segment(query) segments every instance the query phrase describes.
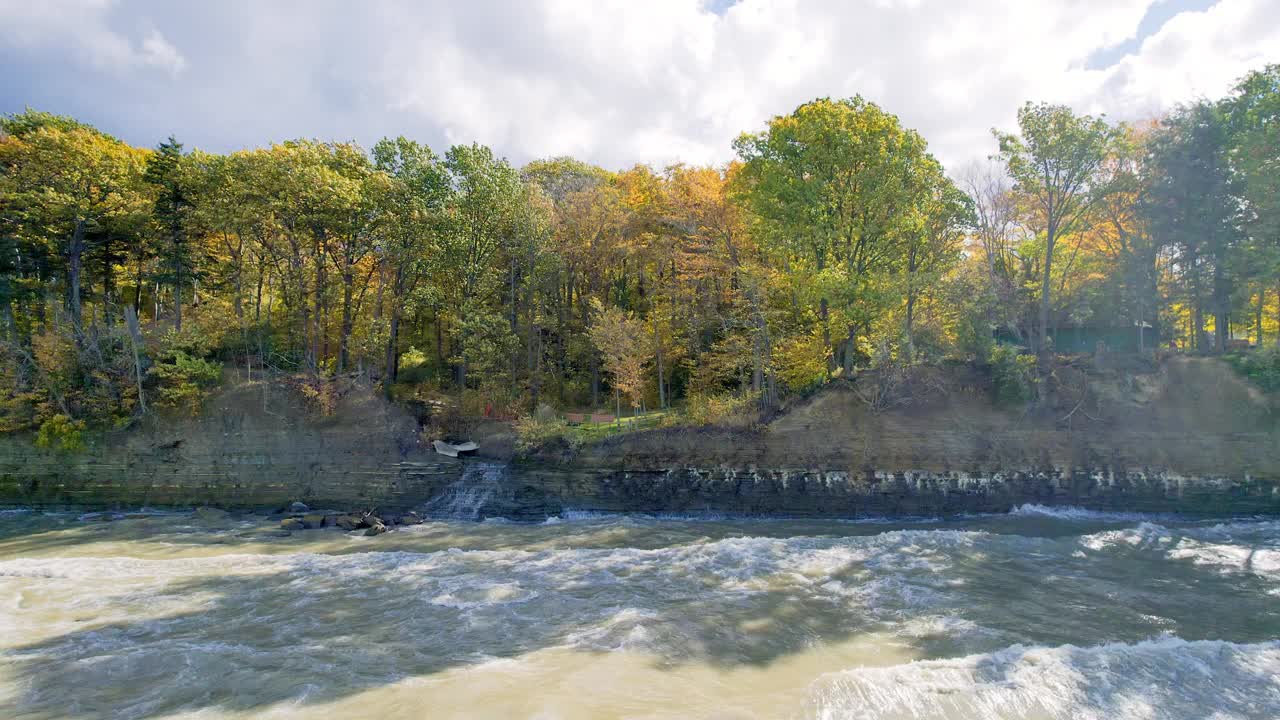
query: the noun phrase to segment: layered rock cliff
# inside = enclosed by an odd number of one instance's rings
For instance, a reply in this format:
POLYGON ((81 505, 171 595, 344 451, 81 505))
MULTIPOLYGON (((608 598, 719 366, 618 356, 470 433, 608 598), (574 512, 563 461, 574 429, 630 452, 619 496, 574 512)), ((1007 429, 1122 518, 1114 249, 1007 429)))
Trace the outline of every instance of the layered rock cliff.
MULTIPOLYGON (((701 511, 836 516, 1001 512, 1022 503, 1067 504, 1094 508, 1220 514, 1280 513, 1280 437, 1272 403, 1217 361, 1177 358, 1140 372, 1091 368, 1059 386, 1055 402, 1035 408, 998 406, 984 374, 965 365, 936 371, 920 391, 870 397, 865 382, 833 385, 766 424, 745 429, 679 427, 625 434, 579 448, 561 441, 517 457, 502 427, 480 439, 489 461, 507 465, 503 481, 477 514, 533 519, 573 509, 628 512, 701 511)), ((240 384, 221 392, 198 418, 154 420, 142 428, 95 437, 87 451, 71 455, 36 449, 21 438, 0 442, 0 503, 28 505, 277 507, 299 499, 314 506, 403 508, 420 507, 458 483, 465 463, 430 453, 416 418, 403 408, 383 401, 371 389, 348 385, 328 415, 320 415, 302 396, 260 384, 240 384)))

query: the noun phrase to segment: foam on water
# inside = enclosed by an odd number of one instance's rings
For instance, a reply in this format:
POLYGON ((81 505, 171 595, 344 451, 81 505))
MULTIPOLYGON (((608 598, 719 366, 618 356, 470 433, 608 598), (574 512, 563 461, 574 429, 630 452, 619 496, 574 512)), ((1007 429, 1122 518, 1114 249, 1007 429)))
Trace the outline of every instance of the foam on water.
POLYGON ((885 668, 863 668, 828 675, 815 683, 806 702, 805 716, 817 720, 865 720, 910 718, 914 720, 955 720, 995 718, 1010 720, 1144 720, 1198 718, 1264 718, 1280 716, 1280 642, 1244 644, 1216 641, 1189 642, 1171 637, 1133 644, 1111 644, 1081 648, 1069 645, 1054 648, 1013 646, 996 652, 946 660, 923 661, 885 668))
POLYGON ((1144 521, 1135 527, 1104 531, 1079 537, 1079 545, 1095 552, 1108 552, 1123 549, 1159 554, 1170 559, 1186 561, 1227 574, 1245 573, 1272 580, 1280 580, 1280 523, 1273 521, 1240 521, 1206 526, 1169 527, 1144 521))
POLYGON ((1048 506, 1037 504, 1023 504, 1010 511, 1008 515, 1019 517, 1041 517, 1073 522, 1140 522, 1157 520, 1173 516, 1141 513, 1092 510, 1073 506, 1048 506))
MULTIPOLYGON (((84 717, 167 717, 210 706, 213 697, 253 697, 247 717, 293 708, 280 717, 324 717, 326 699, 412 678, 437 684, 443 673, 466 679, 469 667, 514 659, 538 688, 568 682, 543 656, 632 658, 614 667, 658 668, 679 688, 649 712, 619 705, 613 714, 680 718, 680 682, 705 678, 694 691, 742 698, 770 674, 789 689, 788 706, 815 718, 1091 718, 1276 717, 1280 710, 1277 592, 1280 588, 1280 522, 1240 520, 1222 523, 1127 521, 1099 532, 1025 507, 1015 519, 879 530, 836 523, 672 520, 595 515, 542 526, 440 521, 369 539, 316 531, 274 540, 269 550, 334 550, 272 554, 245 552, 229 534, 217 554, 176 558, 147 545, 148 558, 128 556, 135 533, 122 524, 72 528, 67 537, 126 537, 94 548, 115 557, 75 557, 76 541, 52 557, 12 555, 0 561, 0 664, 24 682, 18 703, 33 717, 57 717, 71 695, 86 706, 119 711, 84 717), (1218 641, 1146 640, 1163 632, 1218 641), (859 656, 840 656, 830 649, 860 642, 859 656)), ((638 676, 583 679, 586 687, 616 683, 622 694, 656 685, 638 676)), ((137 524, 163 538, 177 520, 137 524)), ((552 716, 591 717, 585 710, 550 709, 552 716)))

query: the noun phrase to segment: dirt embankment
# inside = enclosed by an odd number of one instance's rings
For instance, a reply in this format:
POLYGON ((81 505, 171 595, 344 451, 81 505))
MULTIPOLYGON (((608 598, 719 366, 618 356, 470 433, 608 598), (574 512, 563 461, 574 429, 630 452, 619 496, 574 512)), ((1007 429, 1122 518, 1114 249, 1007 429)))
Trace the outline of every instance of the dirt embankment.
POLYGON ((406 409, 384 401, 371 387, 347 381, 326 384, 320 393, 288 382, 246 382, 232 378, 206 405, 198 417, 151 416, 138 428, 93 436, 85 452, 70 454, 37 449, 24 439, 9 438, 0 443, 0 504, 157 506, 207 504, 225 507, 278 507, 294 501, 348 508, 415 504, 457 478, 461 467, 423 448, 416 420, 406 409))
POLYGON ((995 402, 989 374, 968 365, 925 369, 900 380, 889 393, 870 390, 874 375, 853 383, 837 383, 787 409, 773 421, 751 431, 677 428, 620 436, 575 451, 555 445, 533 455, 534 462, 595 466, 639 467, 677 465, 839 469, 856 473, 870 470, 986 473, 1060 469, 1147 469, 1189 476, 1280 476, 1280 434, 1273 402, 1216 359, 1177 357, 1155 366, 1113 369, 1064 365, 1055 370, 1054 402, 1047 406, 1003 406, 995 402))
MULTIPOLYGON (((804 515, 913 514, 1000 511, 1024 502, 1065 503, 1101 508, 1229 513, 1280 512, 1280 432, 1273 399, 1264 396, 1215 359, 1173 358, 1159 365, 1119 367, 1089 362, 1055 368, 1050 403, 1013 407, 998 405, 989 372, 967 365, 916 369, 904 375, 866 374, 853 383, 835 383, 755 429, 674 428, 620 435, 582 448, 554 443, 526 456, 512 457, 510 428, 496 424, 469 428, 490 460, 510 463, 503 485, 484 513, 529 518, 573 508, 621 511, 706 510, 804 515)), ((319 395, 301 388, 240 382, 224 388, 197 419, 153 419, 142 428, 98 437, 84 454, 68 455, 42 451, 17 438, 0 442, 0 504, 281 506, 295 500, 342 509, 415 507, 459 480, 465 464, 430 453, 415 413, 385 401, 372 388, 340 382, 319 395)))
POLYGON ((550 446, 518 462, 530 486, 566 505, 602 510, 655 509, 682 511, 704 509, 806 515, 918 515, 1004 511, 1023 503, 1066 504, 1102 509, 1219 514, 1280 513, 1280 439, 1272 403, 1215 359, 1173 358, 1158 366, 1110 368, 1092 363, 1055 368, 1050 402, 1008 408, 995 402, 990 375, 972 366, 921 369, 906 377, 864 376, 855 383, 836 383, 753 431, 717 429, 670 429, 621 436, 579 449, 550 446))

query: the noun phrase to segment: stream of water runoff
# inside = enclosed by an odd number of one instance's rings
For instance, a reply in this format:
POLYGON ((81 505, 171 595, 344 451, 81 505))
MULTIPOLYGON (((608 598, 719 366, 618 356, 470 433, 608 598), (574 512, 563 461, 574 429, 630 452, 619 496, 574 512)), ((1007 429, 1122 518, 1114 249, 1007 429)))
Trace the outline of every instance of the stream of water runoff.
MULTIPOLYGON (((1280 718, 1280 522, 1274 519, 1192 520, 1025 506, 1008 515, 878 522, 571 514, 538 524, 440 518, 375 537, 319 529, 280 537, 277 523, 259 516, 198 519, 187 513, 100 514, 0 511, 0 717, 9 720, 405 718, 655 719, 659 718, 1040 719, 1280 718)), ((471 512, 476 499, 461 492, 434 507, 471 512)))

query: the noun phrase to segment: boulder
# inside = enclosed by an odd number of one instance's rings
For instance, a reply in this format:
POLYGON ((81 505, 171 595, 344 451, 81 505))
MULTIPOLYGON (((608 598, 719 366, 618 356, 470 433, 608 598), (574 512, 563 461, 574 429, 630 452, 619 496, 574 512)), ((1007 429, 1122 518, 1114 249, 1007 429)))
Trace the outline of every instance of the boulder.
POLYGON ((306 529, 319 529, 325 525, 325 516, 321 514, 307 514, 300 520, 306 529))
POLYGON ((371 528, 375 526, 385 526, 385 524, 380 517, 370 514, 362 516, 359 527, 367 528, 371 528))
POLYGON ((365 536, 375 536, 387 532, 387 527, 380 522, 369 526, 365 532, 365 536))
POLYGON ((218 521, 226 519, 230 514, 225 510, 211 507, 200 507, 195 510, 193 514, 194 519, 202 521, 218 521))
POLYGON ((361 517, 352 515, 339 515, 333 520, 333 524, 345 531, 350 531, 361 527, 361 517))
POLYGON ((295 501, 289 505, 289 512, 300 513, 304 513, 309 511, 311 509, 306 504, 299 501, 295 501))
POLYGON ((414 512, 409 512, 399 517, 399 523, 403 525, 415 525, 423 523, 423 519, 414 512))
POLYGON ((305 529, 305 526, 302 520, 295 518, 284 518, 280 524, 281 528, 288 531, 292 531, 305 529))

